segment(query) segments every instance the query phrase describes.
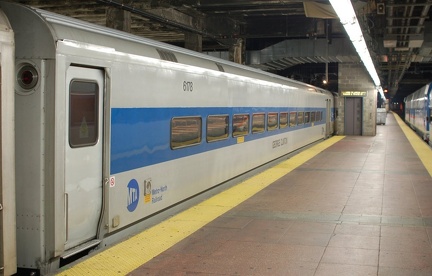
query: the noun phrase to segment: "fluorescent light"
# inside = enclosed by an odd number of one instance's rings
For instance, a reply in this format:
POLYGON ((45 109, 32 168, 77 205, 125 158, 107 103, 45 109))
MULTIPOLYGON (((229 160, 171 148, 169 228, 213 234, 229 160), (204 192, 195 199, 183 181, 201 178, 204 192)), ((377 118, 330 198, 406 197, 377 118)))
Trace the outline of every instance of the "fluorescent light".
MULTIPOLYGON (((350 0, 330 0, 330 2, 350 38, 366 69, 369 73, 378 91, 381 87, 380 80, 377 73, 364 39, 361 29, 354 10, 350 0)), ((385 95, 381 91, 380 94, 385 95)))
POLYGON ((382 99, 386 99, 385 95, 384 94, 383 90, 381 86, 380 85, 377 89, 380 94, 382 99))

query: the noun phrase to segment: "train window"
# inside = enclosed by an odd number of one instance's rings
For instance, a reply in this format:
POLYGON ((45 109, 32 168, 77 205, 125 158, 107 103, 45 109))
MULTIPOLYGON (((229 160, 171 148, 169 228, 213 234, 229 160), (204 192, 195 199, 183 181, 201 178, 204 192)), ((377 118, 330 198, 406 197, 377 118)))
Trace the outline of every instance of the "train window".
POLYGON ((267 130, 269 130, 269 131, 278 129, 278 113, 268 113, 267 124, 267 130))
POLYGON ((317 121, 322 121, 322 111, 318 112, 317 111, 316 117, 317 115, 317 121))
POLYGON ((310 112, 304 112, 304 123, 310 123, 310 112))
POLYGON ((201 131, 202 121, 201 117, 195 116, 197 117, 179 117, 171 119, 171 148, 176 149, 185 147, 199 144, 201 141, 201 131))
POLYGON ((72 148, 82 147, 96 145, 98 138, 98 131, 99 127, 98 118, 99 110, 98 106, 99 88, 97 82, 72 80, 70 84, 69 99, 69 143, 72 148))
POLYGON ((261 114, 253 114, 252 119, 252 133, 263 133, 265 130, 265 114, 263 113, 259 113, 261 114))
POLYGON ((299 125, 304 124, 304 112, 298 112, 298 116, 297 123, 299 125))
POLYGON ((316 112, 311 112, 310 115, 310 120, 312 123, 315 122, 316 118, 315 114, 316 116, 316 112))
POLYGON ((291 123, 289 123, 290 127, 293 127, 297 125, 297 112, 290 112, 289 118, 289 122, 291 123))
POLYGON ((281 112, 280 115, 280 128, 286 128, 288 125, 288 113, 286 112, 281 112))
POLYGON ((247 114, 237 114, 233 116, 233 137, 244 136, 248 134, 249 132, 249 115, 247 114))
POLYGON ((222 140, 227 138, 228 137, 229 129, 228 125, 229 123, 229 116, 227 115, 212 115, 207 117, 207 142, 212 142, 222 140))

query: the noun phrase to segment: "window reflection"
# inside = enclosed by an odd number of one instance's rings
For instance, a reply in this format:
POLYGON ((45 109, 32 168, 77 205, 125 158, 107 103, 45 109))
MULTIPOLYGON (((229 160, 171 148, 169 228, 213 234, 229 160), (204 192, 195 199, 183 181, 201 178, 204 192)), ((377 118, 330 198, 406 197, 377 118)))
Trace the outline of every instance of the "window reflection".
POLYGON ((284 128, 288 127, 288 113, 286 112, 282 112, 281 114, 280 112, 279 125, 281 129, 284 128))
POLYGON ((73 80, 70 85, 69 98, 69 143, 72 148, 96 145, 98 138, 98 93, 99 89, 97 83, 84 81, 75 81, 73 80))
POLYGON ((227 115, 212 115, 207 118, 207 141, 210 142, 222 140, 227 138, 229 133, 228 123, 229 121, 229 116, 227 115))
POLYGON ((176 118, 173 118, 171 122, 171 148, 174 149, 199 144, 201 141, 201 129, 202 121, 201 117, 180 117, 176 118))
POLYGON ((261 114, 253 114, 252 121, 252 133, 260 133, 264 132, 265 128, 265 114, 263 113, 259 113, 261 114))
POLYGON ((291 127, 293 127, 297 125, 297 112, 290 112, 289 116, 290 126, 291 127))
POLYGON ((238 114, 233 116, 233 137, 242 136, 244 136, 248 134, 249 132, 249 115, 247 114, 238 114))
POLYGON ((278 113, 268 113, 267 128, 269 131, 278 129, 278 113))

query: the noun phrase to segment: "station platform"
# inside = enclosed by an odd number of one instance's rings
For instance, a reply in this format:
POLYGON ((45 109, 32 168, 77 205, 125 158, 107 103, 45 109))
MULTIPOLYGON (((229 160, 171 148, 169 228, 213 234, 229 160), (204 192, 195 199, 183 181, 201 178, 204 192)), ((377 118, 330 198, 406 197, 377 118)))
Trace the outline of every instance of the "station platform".
POLYGON ((385 125, 377 125, 377 136, 334 136, 255 176, 117 245, 113 246, 70 267, 64 268, 59 275, 276 275, 432 275, 432 153, 430 148, 404 124, 396 114, 388 113, 385 125))

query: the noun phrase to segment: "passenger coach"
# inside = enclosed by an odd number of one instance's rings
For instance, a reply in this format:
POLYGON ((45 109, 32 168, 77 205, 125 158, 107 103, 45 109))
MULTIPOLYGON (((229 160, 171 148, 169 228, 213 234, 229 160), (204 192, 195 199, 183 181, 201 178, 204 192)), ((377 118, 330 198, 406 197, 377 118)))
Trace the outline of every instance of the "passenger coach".
POLYGON ((430 131, 432 122, 431 119, 431 88, 432 90, 431 82, 416 91, 405 98, 405 122, 419 134, 424 140, 430 144, 430 131))
POLYGON ((65 260, 82 251, 105 246, 141 229, 147 219, 181 202, 244 173, 316 141, 324 139, 333 133, 333 95, 328 91, 257 70, 161 43, 32 8, 0 1, 0 7, 4 14, 2 20, 9 20, 15 35, 15 74, 16 212, 17 259, 18 267, 36 269, 45 274, 58 268, 61 260, 65 260))

